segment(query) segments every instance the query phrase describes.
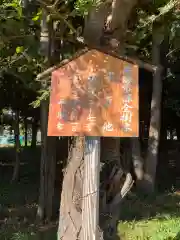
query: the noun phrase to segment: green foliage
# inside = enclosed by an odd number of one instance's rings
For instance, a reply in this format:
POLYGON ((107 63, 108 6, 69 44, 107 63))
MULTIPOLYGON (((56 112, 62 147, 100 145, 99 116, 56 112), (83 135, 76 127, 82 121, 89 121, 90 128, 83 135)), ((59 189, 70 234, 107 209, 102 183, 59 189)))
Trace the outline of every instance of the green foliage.
POLYGON ((12 13, 15 14, 17 15, 15 16, 19 19, 21 19, 22 15, 22 10, 21 1, 17 0, 4 0, 1 5, 1 8, 6 11, 8 7, 9 8, 13 9, 12 10, 12 13))
POLYGON ((24 48, 23 46, 19 46, 17 47, 16 48, 16 53, 18 54, 23 52, 24 48))
MULTIPOLYGON (((35 81, 35 76, 46 68, 45 63, 45 59, 41 55, 39 51, 40 47, 39 36, 40 38, 40 22, 42 15, 42 8, 45 8, 47 12, 47 21, 53 19, 57 25, 56 32, 58 40, 64 40, 67 42, 77 36, 82 34, 83 28, 82 20, 93 7, 97 7, 101 4, 106 2, 99 0, 81 0, 71 1, 73 0, 59 2, 55 1, 45 1, 42 5, 31 3, 26 10, 23 7, 20 0, 3 0, 0 4, 0 33, 1 31, 0 48, 1 53, 0 60, 0 75, 2 76, 4 72, 7 72, 19 79, 23 83, 24 95, 26 95, 26 90, 30 89, 40 95, 36 101, 34 99, 32 106, 39 106, 41 100, 49 96, 49 85, 43 93, 39 82, 35 81), (62 30, 63 25, 63 34, 61 34, 62 30)), ((180 31, 179 23, 180 15, 177 7, 179 1, 175 0, 156 0, 145 9, 137 9, 137 17, 134 29, 130 29, 130 36, 128 39, 129 51, 139 57, 144 59, 146 61, 151 59, 152 37, 152 25, 155 21, 165 28, 165 32, 169 28, 171 31, 170 42, 171 40, 169 58, 172 63, 176 58, 175 53, 179 49, 180 31)), ((64 47, 63 57, 65 58, 70 55, 72 46, 64 47)), ((3 80, 1 80, 0 91, 5 88, 3 86, 3 80)), ((11 93, 6 83, 7 92, 11 93)), ((20 87, 17 83, 16 88, 20 87)))
POLYGON ((0 45, 0 49, 1 53, 0 58, 0 93, 1 107, 21 108, 21 114, 26 114, 28 110, 30 115, 32 105, 30 108, 29 104, 34 100, 31 96, 35 98, 37 94, 36 91, 40 89, 40 84, 35 81, 35 75, 40 72, 42 68, 43 60, 39 53, 39 42, 38 38, 39 32, 39 26, 33 20, 37 20, 37 15, 40 19, 41 12, 38 8, 28 9, 28 12, 24 10, 23 6, 21 5, 21 1, 17 0, 10 0, 8 1, 1 1, 0 6, 0 30, 1 34, 0 45), (28 100, 27 95, 29 98, 28 100))
POLYGON ((29 233, 16 232, 18 233, 14 233, 11 239, 14 240, 28 240, 33 239, 33 237, 35 234, 33 232, 28 234, 29 233))
POLYGON ((35 108, 39 107, 42 100, 45 100, 49 98, 50 92, 49 90, 40 90, 39 93, 39 95, 36 100, 31 103, 31 105, 35 108))
MULTIPOLYGON (((135 24, 133 29, 130 29, 130 33, 128 35, 128 42, 130 50, 134 52, 132 53, 137 56, 137 55, 142 59, 151 61, 152 43, 153 25, 156 24, 156 26, 164 32, 166 37, 170 33, 169 40, 170 38, 170 50, 169 48, 170 53, 168 57, 178 48, 179 40, 178 42, 179 28, 179 16, 180 12, 178 6, 178 0, 158 0, 150 4, 144 8, 137 8, 137 14, 135 24)), ((174 56, 171 58, 175 59, 174 56)))
POLYGON ((1 15, 0 24, 1 38, 0 42, 1 50, 4 53, 0 57, 1 64, 0 71, 7 71, 10 69, 12 71, 23 64, 27 65, 31 65, 31 67, 36 68, 35 64, 33 64, 33 59, 38 58, 37 51, 38 47, 38 43, 35 37, 35 33, 30 24, 31 22, 31 18, 27 19, 22 15, 23 9, 21 5, 19 0, 14 0, 4 3, 4 1, 0 7, 0 9, 4 11, 1 15))
POLYGON ((36 22, 36 21, 40 20, 40 19, 42 15, 42 9, 39 9, 37 13, 32 17, 32 21, 36 22))
POLYGON ((149 16, 145 19, 144 18, 143 25, 144 26, 146 26, 155 22, 156 21, 157 21, 163 17, 167 14, 172 14, 176 13, 176 9, 179 3, 179 1, 177 0, 166 0, 162 1, 154 1, 155 9, 157 13, 158 11, 158 14, 153 14, 149 16))
POLYGON ((101 4, 102 1, 100 0, 77 0, 75 3, 75 9, 77 13, 78 14, 82 16, 88 15, 89 10, 93 7, 97 7, 100 3, 101 4))

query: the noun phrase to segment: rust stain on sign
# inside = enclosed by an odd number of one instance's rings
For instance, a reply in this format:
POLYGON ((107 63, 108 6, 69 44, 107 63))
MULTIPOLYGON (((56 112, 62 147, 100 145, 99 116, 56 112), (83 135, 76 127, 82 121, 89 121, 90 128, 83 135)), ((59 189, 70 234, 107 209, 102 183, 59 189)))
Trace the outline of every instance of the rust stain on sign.
POLYGON ((76 58, 52 73, 51 91, 49 111, 48 130, 48 136, 88 136, 121 137, 137 137, 139 133, 139 115, 138 72, 138 66, 127 62, 96 50, 91 50, 76 58))

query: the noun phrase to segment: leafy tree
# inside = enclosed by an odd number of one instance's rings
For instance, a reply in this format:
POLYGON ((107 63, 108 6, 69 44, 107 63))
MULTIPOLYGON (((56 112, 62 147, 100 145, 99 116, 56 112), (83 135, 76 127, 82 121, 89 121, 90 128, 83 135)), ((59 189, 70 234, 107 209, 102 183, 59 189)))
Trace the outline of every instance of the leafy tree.
MULTIPOLYGON (((41 184, 40 195, 43 198, 39 201, 39 205, 43 210, 40 219, 51 218, 52 214, 52 203, 53 189, 50 194, 49 188, 53 187, 54 177, 55 159, 52 141, 49 148, 46 136, 49 89, 51 71, 45 71, 49 66, 57 63, 62 60, 70 57, 79 49, 83 47, 79 42, 89 43, 93 45, 100 45, 107 48, 111 48, 119 54, 125 54, 138 57, 146 61, 152 61, 152 53, 154 33, 154 27, 162 28, 164 38, 161 44, 160 54, 163 59, 161 64, 165 67, 163 85, 163 92, 166 101, 163 102, 164 108, 169 109, 173 109, 178 115, 179 111, 179 102, 178 81, 179 73, 178 69, 179 63, 179 2, 175 0, 159 0, 152 3, 148 1, 129 1, 115 0, 111 2, 107 1, 93 0, 61 1, 36 1, 2 0, 0 3, 0 30, 1 34, 0 45, 1 56, 0 57, 0 110, 7 108, 13 109, 16 113, 16 136, 18 133, 18 114, 25 118, 31 116, 35 123, 35 127, 40 118, 40 108, 34 110, 32 106, 39 107, 41 104, 41 109, 43 113, 44 122, 41 116, 41 127, 43 127, 43 133, 41 177, 43 176, 43 170, 47 169, 51 167, 52 172, 46 174, 41 184), (117 44, 113 45, 111 39, 115 39, 117 44), (45 27, 43 30, 42 21, 45 27), (42 72, 44 74, 37 75, 42 72), (43 39, 46 40, 43 44, 43 39), (30 103, 34 102, 33 106, 30 103)), ((133 165, 135 172, 135 165, 138 161, 140 174, 135 173, 137 179, 142 180, 144 173, 144 165, 144 160, 141 155, 142 150, 139 139, 125 140, 110 139, 103 139, 104 146, 101 152, 104 152, 102 161, 107 162, 112 159, 114 160, 112 167, 116 172, 111 180, 113 185, 120 186, 122 180, 121 171, 126 178, 131 180, 126 187, 123 195, 119 188, 109 191, 111 196, 111 201, 106 204, 105 208, 112 209, 113 219, 110 223, 114 238, 116 221, 118 217, 118 211, 121 198, 127 193, 131 186, 133 175, 132 170, 128 167, 133 165), (123 153, 129 151, 131 145, 132 149, 132 156, 124 157, 123 153), (121 196, 117 204, 113 204, 117 196, 121 196), (120 160, 122 166, 125 161, 125 168, 120 169, 119 164, 120 160)), ((68 172, 64 179, 64 187, 62 193, 62 198, 67 192, 67 186, 69 186, 72 178, 67 178, 73 173, 78 178, 74 168, 69 170, 69 166, 75 167, 75 156, 80 146, 83 145, 83 139, 74 139, 75 145, 71 156, 70 163, 67 167, 68 172)), ((156 169, 157 159, 154 160, 153 173, 151 177, 154 178, 156 169)), ((75 209, 77 219, 81 219, 81 215, 73 204, 72 208, 75 209)), ((79 156, 79 165, 83 160, 83 147, 79 156)), ((64 215, 70 217, 66 211, 63 212, 63 200, 61 203, 61 209, 64 215)), ((19 149, 17 137, 16 138, 16 151, 18 156, 19 149)), ((109 233, 109 229, 105 223, 105 233, 109 233)), ((72 234, 72 232, 62 233, 58 236, 62 236, 66 239, 63 234, 72 234)), ((19 160, 17 157, 17 161, 16 169, 18 169, 19 160)), ((77 231, 80 229, 81 221, 78 226, 77 231)), ((81 188, 82 181, 78 184, 81 188)), ((70 205, 73 202, 66 202, 70 205)), ((123 185, 128 182, 126 180, 123 185)))

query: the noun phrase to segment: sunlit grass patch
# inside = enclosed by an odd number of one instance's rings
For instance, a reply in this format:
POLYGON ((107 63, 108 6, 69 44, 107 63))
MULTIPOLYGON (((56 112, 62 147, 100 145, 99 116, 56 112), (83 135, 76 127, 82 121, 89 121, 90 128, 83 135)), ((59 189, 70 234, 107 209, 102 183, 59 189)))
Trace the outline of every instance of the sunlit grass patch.
POLYGON ((120 222, 118 228, 119 236, 121 236, 121 239, 134 240, 157 240, 176 239, 180 239, 180 235, 179 237, 177 236, 180 230, 180 217, 178 218, 172 218, 174 217, 167 219, 153 219, 137 221, 125 222, 120 222))

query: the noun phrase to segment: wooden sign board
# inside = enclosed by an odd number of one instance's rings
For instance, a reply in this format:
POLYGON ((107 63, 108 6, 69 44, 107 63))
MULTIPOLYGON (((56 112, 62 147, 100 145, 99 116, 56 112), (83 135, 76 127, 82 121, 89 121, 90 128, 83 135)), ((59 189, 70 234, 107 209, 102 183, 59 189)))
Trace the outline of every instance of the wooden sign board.
POLYGON ((48 130, 48 136, 93 136, 116 137, 137 137, 139 133, 139 115, 138 70, 138 66, 119 59, 96 50, 90 50, 74 60, 71 61, 52 73, 51 91, 49 111, 48 130))

